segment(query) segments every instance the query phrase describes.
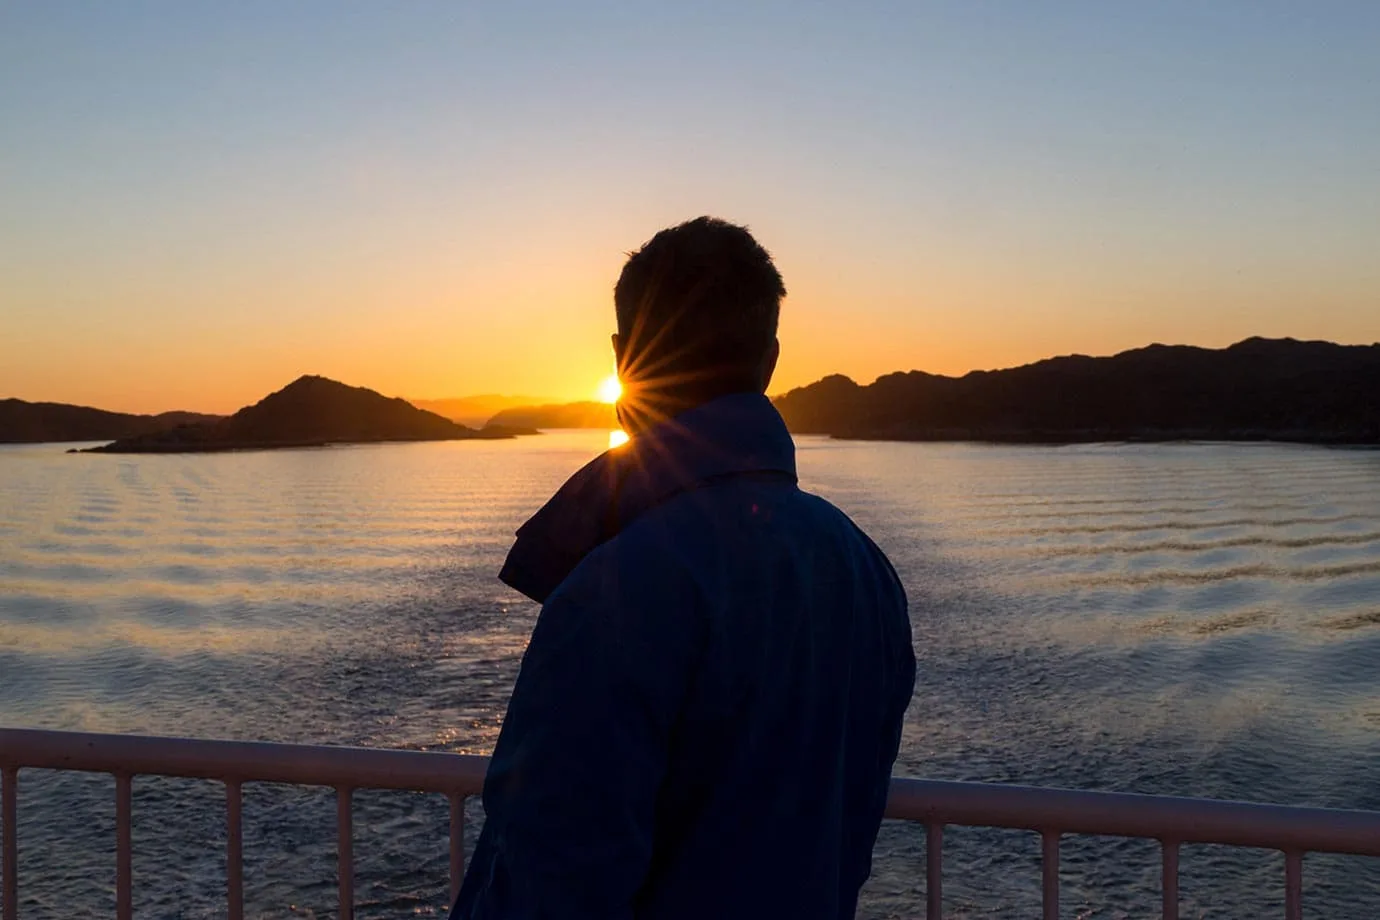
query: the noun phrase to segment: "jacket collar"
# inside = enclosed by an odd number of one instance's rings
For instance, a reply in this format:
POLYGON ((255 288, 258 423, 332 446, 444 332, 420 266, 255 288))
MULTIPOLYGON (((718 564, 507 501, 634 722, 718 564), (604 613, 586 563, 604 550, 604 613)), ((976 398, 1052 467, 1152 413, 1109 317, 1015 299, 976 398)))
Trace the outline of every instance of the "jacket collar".
POLYGON ((743 393, 722 397, 689 410, 636 436, 624 446, 605 452, 579 471, 522 527, 500 573, 500 580, 541 603, 588 553, 620 532, 645 512, 679 494, 719 478, 748 473, 774 473, 794 481, 796 476, 794 445, 782 419, 765 395, 743 393))

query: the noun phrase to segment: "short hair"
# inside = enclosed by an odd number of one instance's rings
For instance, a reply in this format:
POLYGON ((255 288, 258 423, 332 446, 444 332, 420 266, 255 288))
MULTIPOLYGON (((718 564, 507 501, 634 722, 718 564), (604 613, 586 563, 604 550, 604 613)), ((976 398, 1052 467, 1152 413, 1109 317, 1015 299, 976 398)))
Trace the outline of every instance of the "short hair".
POLYGON ((783 281, 770 256, 745 227, 705 215, 661 231, 627 259, 614 293, 618 330, 623 343, 625 381, 635 385, 683 384, 726 390, 760 386, 763 365, 776 337, 781 301, 786 293, 783 281))

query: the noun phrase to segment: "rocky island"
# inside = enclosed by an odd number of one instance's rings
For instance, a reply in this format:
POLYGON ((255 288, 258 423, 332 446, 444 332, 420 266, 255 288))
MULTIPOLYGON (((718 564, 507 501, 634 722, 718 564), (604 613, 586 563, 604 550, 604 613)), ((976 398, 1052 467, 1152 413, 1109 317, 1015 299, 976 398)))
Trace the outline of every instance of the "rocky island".
POLYGON ((844 376, 832 376, 776 398, 775 403, 793 432, 826 434, 841 438, 889 440, 965 440, 1024 443, 1064 443, 1108 441, 1225 440, 1380 445, 1380 345, 1346 346, 1323 342, 1252 338, 1223 349, 1154 345, 1103 358, 1073 356, 1054 358, 1017 368, 948 377, 916 371, 887 375, 864 387, 844 376))
POLYGON ((353 443, 511 438, 523 434, 535 434, 532 429, 492 426, 474 430, 415 407, 401 398, 389 398, 369 389, 351 386, 319 376, 304 376, 280 390, 226 418, 207 423, 191 424, 121 439, 89 451, 104 453, 172 453, 308 447, 353 443))
POLYGON ((78 441, 104 441, 137 436, 165 430, 181 425, 211 423, 219 420, 221 416, 178 411, 147 415, 112 412, 89 407, 47 402, 28 402, 17 399, 0 399, 0 443, 32 443, 78 441))

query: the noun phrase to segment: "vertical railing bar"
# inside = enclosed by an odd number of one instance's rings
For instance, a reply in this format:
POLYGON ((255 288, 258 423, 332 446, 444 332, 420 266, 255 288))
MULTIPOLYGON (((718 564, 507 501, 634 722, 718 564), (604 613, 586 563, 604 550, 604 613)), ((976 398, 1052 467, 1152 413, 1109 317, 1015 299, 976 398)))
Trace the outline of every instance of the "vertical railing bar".
POLYGON ((243 920, 242 810, 242 788, 239 780, 226 780, 227 850, 227 895, 229 920, 243 920))
POLYGON ((1059 878, 1060 834, 1056 831, 1044 831, 1042 835, 1042 868, 1043 890, 1042 899, 1044 920, 1059 920, 1059 878))
POLYGON ((1302 863, 1303 853, 1299 851, 1286 851, 1286 920, 1302 920, 1302 863))
POLYGON ((1179 914, 1179 843, 1175 841, 1162 841, 1162 920, 1178 920, 1179 914))
POLYGON ((338 866, 339 912, 340 920, 353 920, 353 868, 352 823, 352 789, 340 786, 337 790, 338 832, 338 866))
POLYGON ((941 823, 926 824, 927 833, 926 888, 926 920, 942 920, 942 854, 944 827, 941 823))
POLYGON ((464 808, 466 797, 458 793, 452 793, 448 795, 450 808, 449 853, 450 902, 453 907, 458 897, 465 867, 464 836, 464 808))
POLYGON ((128 774, 116 774, 117 875, 116 884, 116 915, 119 920, 132 920, 132 777, 128 774))
POLYGON ((17 870, 18 865, 17 836, 17 798, 18 768, 4 768, 0 773, 0 799, 4 800, 0 808, 0 818, 3 822, 3 893, 0 897, 3 909, 0 913, 4 920, 17 920, 18 889, 17 870))

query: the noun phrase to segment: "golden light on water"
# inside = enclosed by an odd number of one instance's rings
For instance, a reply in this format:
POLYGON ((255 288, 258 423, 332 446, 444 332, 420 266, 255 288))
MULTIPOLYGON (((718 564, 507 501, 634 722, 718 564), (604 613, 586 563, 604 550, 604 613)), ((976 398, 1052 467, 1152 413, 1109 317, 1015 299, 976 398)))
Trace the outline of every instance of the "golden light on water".
POLYGON ((622 386, 617 374, 611 374, 600 383, 597 392, 599 401, 610 404, 616 403, 621 396, 623 391, 622 386))
POLYGON ((619 447, 625 444, 629 441, 629 436, 622 429, 616 429, 609 432, 609 440, 608 445, 610 449, 619 447))

